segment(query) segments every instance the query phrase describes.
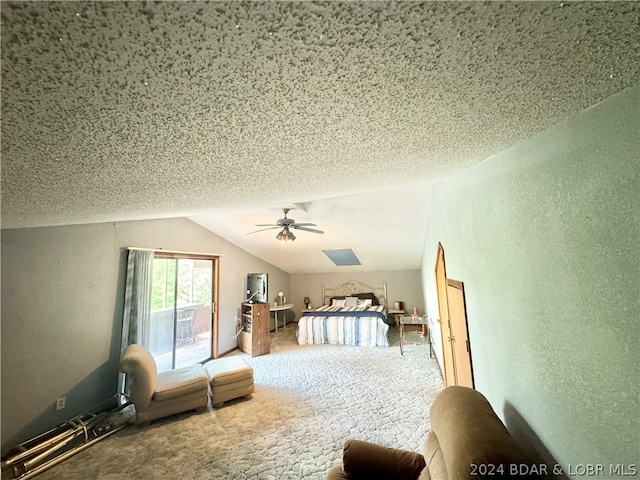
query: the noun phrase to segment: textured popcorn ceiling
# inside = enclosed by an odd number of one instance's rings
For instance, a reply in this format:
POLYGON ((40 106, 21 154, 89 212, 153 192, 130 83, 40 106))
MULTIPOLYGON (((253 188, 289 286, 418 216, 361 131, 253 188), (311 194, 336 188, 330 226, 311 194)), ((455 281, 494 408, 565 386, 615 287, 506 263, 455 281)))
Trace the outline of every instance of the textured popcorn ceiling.
POLYGON ((419 268, 429 185, 474 164, 637 83, 640 61, 638 34, 639 3, 629 2, 268 2, 129 2, 2 2, 2 228, 10 228, 181 216, 188 217, 290 272, 332 270, 314 259, 322 248, 351 246, 364 263, 362 269, 419 268), (328 233, 323 236, 300 233, 295 244, 298 257, 282 250, 269 232, 246 236, 252 225, 281 218, 279 208, 297 203, 305 208, 291 213, 297 221, 313 221, 328 233), (375 231, 373 223, 387 222, 386 232, 375 231))

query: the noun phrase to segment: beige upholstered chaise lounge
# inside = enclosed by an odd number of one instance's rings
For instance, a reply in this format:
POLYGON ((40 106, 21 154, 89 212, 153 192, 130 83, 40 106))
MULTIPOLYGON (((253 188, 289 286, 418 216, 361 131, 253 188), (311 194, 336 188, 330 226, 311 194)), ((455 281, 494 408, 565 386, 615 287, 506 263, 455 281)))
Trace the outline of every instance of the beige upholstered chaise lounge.
POLYGON ((136 413, 136 424, 141 425, 158 418, 191 410, 206 407, 208 402, 208 393, 209 381, 203 366, 199 364, 158 374, 155 360, 149 351, 143 346, 136 344, 132 344, 127 347, 122 355, 119 367, 129 378, 129 399, 134 404, 136 413))
POLYGON ((136 413, 136 424, 143 425, 157 418, 206 407, 211 393, 213 407, 219 407, 229 400, 249 395, 254 392, 254 370, 240 355, 211 360, 204 365, 198 364, 158 374, 156 363, 151 353, 142 345, 132 344, 127 347, 121 357, 119 369, 129 376, 129 400, 134 404, 136 413))

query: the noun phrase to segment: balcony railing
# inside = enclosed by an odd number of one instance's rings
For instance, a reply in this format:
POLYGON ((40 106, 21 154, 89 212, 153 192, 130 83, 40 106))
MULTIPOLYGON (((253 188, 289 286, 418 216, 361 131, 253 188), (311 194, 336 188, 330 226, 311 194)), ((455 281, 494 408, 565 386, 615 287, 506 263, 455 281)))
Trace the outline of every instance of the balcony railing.
POLYGON ((166 371, 172 369, 172 359, 175 339, 175 353, 176 361, 175 368, 191 365, 209 359, 212 354, 211 323, 211 305, 195 304, 181 306, 175 312, 180 319, 180 313, 189 308, 195 308, 196 312, 192 327, 187 336, 183 327, 178 328, 174 334, 175 325, 173 308, 167 308, 152 310, 149 335, 149 349, 156 361, 159 372, 166 371))

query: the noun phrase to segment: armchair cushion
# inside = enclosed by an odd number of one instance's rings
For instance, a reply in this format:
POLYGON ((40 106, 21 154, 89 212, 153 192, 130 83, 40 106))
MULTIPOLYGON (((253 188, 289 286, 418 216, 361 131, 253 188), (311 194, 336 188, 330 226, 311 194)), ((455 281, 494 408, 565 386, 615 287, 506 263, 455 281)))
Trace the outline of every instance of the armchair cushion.
POLYGON ((327 472, 325 476, 324 480, 349 480, 349 478, 343 470, 342 465, 337 465, 330 468, 327 472))
POLYGON ((427 468, 425 468, 417 480, 444 479, 448 478, 444 460, 443 453, 435 433, 432 430, 428 435, 424 445, 423 451, 427 468))
POLYGON ((368 442, 351 439, 346 442, 343 451, 343 470, 347 478, 352 479, 383 480, 416 480, 425 466, 425 461, 422 455, 415 452, 387 447, 368 442))

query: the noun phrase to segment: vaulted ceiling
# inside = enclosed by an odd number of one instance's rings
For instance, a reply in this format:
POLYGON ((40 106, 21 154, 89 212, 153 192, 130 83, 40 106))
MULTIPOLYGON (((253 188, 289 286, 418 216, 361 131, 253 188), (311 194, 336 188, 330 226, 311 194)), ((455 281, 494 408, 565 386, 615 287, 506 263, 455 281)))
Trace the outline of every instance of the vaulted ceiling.
POLYGON ((363 263, 361 270, 419 269, 431 186, 637 83, 640 63, 638 28, 640 5, 634 2, 38 2, 2 2, 2 229, 184 216, 290 273, 337 270, 320 250, 351 246, 363 263), (326 234, 296 233, 298 239, 281 246, 272 230, 249 235, 257 223, 271 223, 282 217, 282 207, 296 207, 289 215, 298 221, 316 223, 326 234))

